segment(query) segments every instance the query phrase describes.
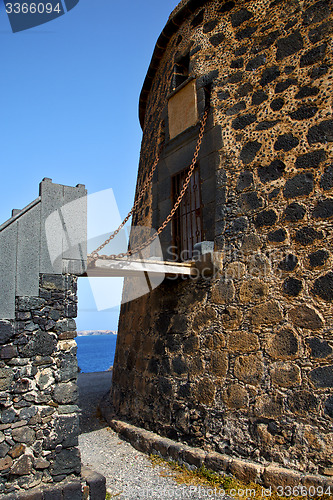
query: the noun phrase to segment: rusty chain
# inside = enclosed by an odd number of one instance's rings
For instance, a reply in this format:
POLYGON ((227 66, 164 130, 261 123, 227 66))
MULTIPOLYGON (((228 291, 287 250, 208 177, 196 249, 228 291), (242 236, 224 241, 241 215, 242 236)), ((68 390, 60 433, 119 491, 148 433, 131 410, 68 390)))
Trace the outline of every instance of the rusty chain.
POLYGON ((98 259, 111 260, 119 259, 128 256, 138 253, 144 249, 158 237, 171 220, 178 208, 185 194, 195 168, 198 156, 200 151, 208 115, 208 109, 206 109, 202 119, 197 143, 193 158, 186 178, 181 191, 170 213, 154 235, 133 250, 129 249, 126 253, 120 253, 116 255, 98 255, 98 252, 106 246, 120 231, 124 226, 130 217, 135 211, 145 192, 149 183, 150 183, 159 160, 159 154, 157 157, 149 175, 143 187, 140 191, 137 199, 134 204, 132 209, 117 230, 112 233, 108 239, 93 252, 88 255, 88 263, 92 263, 98 259))

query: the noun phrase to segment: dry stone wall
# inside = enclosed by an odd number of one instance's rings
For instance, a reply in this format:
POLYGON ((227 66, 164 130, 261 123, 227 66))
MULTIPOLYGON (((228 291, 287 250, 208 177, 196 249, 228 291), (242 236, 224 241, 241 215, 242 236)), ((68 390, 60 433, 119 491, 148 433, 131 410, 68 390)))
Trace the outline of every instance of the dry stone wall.
MULTIPOLYGON (((196 139, 197 127, 170 141, 168 137, 167 97, 170 92, 175 58, 190 51, 190 75, 196 78, 200 114, 204 108, 200 97, 205 86, 210 88, 209 118, 199 164, 204 211, 209 206, 204 232, 205 239, 214 239, 218 273, 211 278, 167 280, 150 294, 122 307, 111 397, 118 414, 146 428, 192 445, 265 464, 275 462, 285 467, 308 473, 333 475, 333 369, 332 312, 333 290, 332 256, 333 178, 332 153, 333 131, 332 102, 332 2, 325 0, 313 1, 285 0, 219 1, 198 1, 177 29, 173 28, 164 54, 159 54, 159 64, 149 68, 154 75, 150 91, 145 98, 144 131, 138 181, 138 190, 148 174, 148 166, 161 139, 161 125, 166 129, 164 148, 152 190, 135 219, 136 224, 159 223, 166 208, 159 203, 160 185, 168 180, 168 158, 177 151, 176 169, 181 170, 189 166, 187 136, 196 139), (219 140, 212 141, 212 130, 219 140)), ((176 12, 177 16, 196 2, 184 2, 176 12)), ((170 232, 162 241, 165 249, 170 239, 170 232)))

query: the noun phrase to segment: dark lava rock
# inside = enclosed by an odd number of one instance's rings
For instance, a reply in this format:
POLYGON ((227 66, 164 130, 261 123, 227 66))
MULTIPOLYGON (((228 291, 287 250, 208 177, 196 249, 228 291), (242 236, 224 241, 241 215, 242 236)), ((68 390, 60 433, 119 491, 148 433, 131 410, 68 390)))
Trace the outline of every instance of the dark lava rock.
POLYGON ((295 164, 296 168, 304 169, 307 168, 316 168, 318 167, 320 163, 326 159, 326 155, 325 150, 321 149, 308 153, 307 153, 297 158, 295 164))
POLYGON ((234 128, 236 130, 241 130, 248 126, 256 121, 256 115, 252 114, 245 114, 247 115, 238 116, 232 123, 232 128, 234 128))
POLYGON ((325 402, 325 407, 324 405, 325 411, 325 413, 329 415, 332 419, 333 417, 333 395, 332 395, 328 397, 328 398, 325 402))
POLYGON ((278 67, 277 66, 273 66, 273 67, 268 68, 263 71, 260 81, 260 85, 263 86, 264 86, 270 83, 280 76, 280 71, 278 67))
POLYGON ((295 241, 303 245, 307 245, 311 244, 317 239, 321 239, 323 238, 323 234, 321 231, 317 231, 310 226, 305 227, 301 228, 296 232, 295 237, 295 241))
POLYGON ((284 59, 284 58, 296 53, 303 49, 303 39, 299 31, 296 31, 286 38, 282 38, 277 41, 277 47, 276 60, 278 61, 284 59))
POLYGON ((328 388, 333 387, 333 366, 331 365, 329 366, 324 366, 317 368, 313 370, 309 373, 310 378, 317 388, 328 388))
POLYGON ((311 350, 311 355, 312 357, 321 359, 331 355, 333 351, 329 344, 325 341, 323 341, 317 337, 314 337, 306 339, 306 343, 309 347, 311 350))
POLYGON ((228 83, 235 84, 241 82, 243 79, 243 73, 240 71, 238 71, 234 73, 227 79, 228 83))
POLYGON ((231 61, 230 66, 233 69, 241 69, 243 67, 244 63, 244 59, 243 58, 239 58, 231 61))
POLYGON ((212 31, 218 24, 218 20, 213 20, 206 22, 203 26, 203 33, 207 34, 208 33, 212 31))
POLYGON ((277 83, 275 88, 275 92, 276 94, 284 92, 287 89, 292 85, 297 85, 297 80, 291 78, 284 81, 277 83))
POLYGON ((284 212, 284 220, 291 222, 296 222, 303 219, 306 213, 306 209, 301 205, 295 202, 294 202, 287 206, 284 212))
POLYGON ((310 70, 309 73, 310 78, 314 79, 314 80, 319 78, 327 73, 329 68, 328 67, 328 66, 324 64, 317 67, 315 67, 310 70))
POLYGON ((246 165, 252 162, 255 158, 262 145, 259 142, 255 141, 248 141, 243 147, 240 154, 240 160, 246 165))
POLYGON ((274 111, 279 111, 283 106, 285 102, 283 98, 280 97, 273 100, 270 104, 271 109, 274 111))
POLYGON ((240 192, 247 188, 251 187, 253 184, 253 173, 247 170, 243 172, 239 176, 236 188, 238 192, 240 192))
POLYGON ((235 56, 238 57, 242 56, 248 51, 248 47, 249 46, 245 45, 238 48, 234 51, 235 56))
POLYGON ((12 325, 9 321, 1 320, 0 321, 0 344, 4 344, 8 342, 14 335, 14 329, 12 325))
POLYGON ((245 8, 241 8, 241 9, 230 16, 231 22, 233 27, 237 27, 253 17, 253 14, 245 8))
POLYGON ((225 38, 225 37, 224 33, 220 32, 210 37, 209 42, 215 47, 217 47, 225 38))
POLYGON ((278 136, 278 138, 274 145, 274 149, 277 151, 282 150, 286 152, 290 151, 291 150, 296 147, 299 143, 299 139, 291 134, 285 134, 278 136))
POLYGON ((242 85, 237 89, 237 93, 238 97, 244 97, 250 93, 253 89, 253 86, 249 83, 248 82, 242 85))
POLYGON ((303 16, 303 23, 305 26, 322 21, 326 19, 330 16, 329 0, 320 0, 309 7, 304 11, 303 16))
POLYGON ((324 219, 325 218, 329 218, 333 216, 333 199, 327 199, 319 201, 318 202, 311 215, 315 218, 320 218, 324 219))
POLYGON ((278 218, 278 217, 275 211, 271 209, 262 212, 257 215, 255 219, 255 223, 256 227, 270 226, 275 224, 278 218))
POLYGON ((317 251, 312 253, 308 255, 310 266, 313 267, 319 267, 323 266, 328 259, 329 258, 329 254, 330 253, 325 250, 321 249, 317 251))
POLYGON ((234 1, 228 1, 225 3, 220 7, 219 6, 218 12, 225 13, 231 11, 233 7, 234 9, 235 3, 234 1))
POLYGON ((309 32, 308 36, 309 40, 312 44, 314 44, 320 41, 332 32, 332 22, 330 21, 331 22, 324 23, 310 31, 309 32))
POLYGON ((240 41, 251 37, 257 30, 258 28, 255 26, 249 26, 241 30, 237 31, 236 35, 236 39, 240 41))
POLYGON ((327 45, 328 44, 324 43, 322 45, 315 47, 307 52, 303 55, 301 56, 300 61, 300 65, 301 67, 305 67, 316 63, 320 61, 324 56, 326 51, 327 45))
POLYGON ((296 99, 301 99, 314 96, 318 94, 320 90, 318 87, 304 86, 300 88, 298 92, 295 96, 296 99))
POLYGON ((270 121, 265 121, 261 122, 256 126, 256 130, 259 131, 267 130, 273 127, 281 121, 279 120, 274 120, 270 121))
POLYGON ((298 296, 301 291, 303 287, 302 281, 292 277, 288 277, 284 282, 283 285, 283 292, 288 295, 294 297, 298 296))
POLYGON ((242 101, 237 103, 227 110, 226 113, 227 116, 231 116, 238 113, 243 110, 246 109, 246 106, 244 101, 242 101))
POLYGON ((284 271, 291 272, 296 268, 298 261, 297 257, 292 254, 289 254, 279 263, 278 268, 284 271))
POLYGON ((287 234, 285 230, 281 228, 275 231, 269 233, 267 237, 268 237, 268 241, 273 242, 280 243, 286 240, 287 234))
POLYGON ((330 272, 323 276, 322 276, 316 280, 315 279, 313 290, 312 289, 313 294, 318 296, 324 300, 329 302, 333 302, 333 272, 330 272))
POLYGON ((307 138, 309 145, 316 143, 321 143, 325 144, 327 142, 333 142, 333 120, 325 120, 319 124, 314 126, 310 128, 308 133, 307 138))
POLYGON ((264 36, 260 42, 259 47, 259 51, 265 50, 266 49, 270 47, 276 40, 280 34, 278 30, 276 30, 264 36))
POLYGON ((266 58, 267 57, 263 54, 259 54, 261 55, 258 55, 249 61, 246 67, 246 71, 252 71, 258 68, 264 64, 265 64, 266 58))
POLYGON ((333 188, 333 166, 330 166, 326 168, 322 176, 321 177, 320 183, 320 187, 325 190, 329 190, 329 189, 333 188))
POLYGON ((229 91, 225 90, 227 91, 219 91, 217 94, 218 99, 221 100, 225 100, 229 98, 230 96, 230 95, 229 91))
POLYGON ((268 99, 268 96, 264 91, 260 90, 256 92, 255 92, 252 97, 252 105, 260 105, 260 104, 268 99))
POLYGON ((303 120, 311 118, 317 113, 318 109, 316 106, 300 106, 296 111, 289 113, 289 116, 294 120, 300 121, 303 120))
POLYGON ((198 26, 203 23, 204 17, 204 9, 202 9, 194 18, 191 23, 191 26, 194 28, 198 26))
POLYGON ((288 404, 293 413, 303 415, 307 415, 311 411, 316 411, 318 406, 318 402, 316 397, 311 393, 307 391, 297 391, 292 394, 288 399, 288 404))
POLYGON ((280 191, 279 187, 274 189, 268 194, 268 199, 271 200, 275 198, 279 195, 280 191))
POLYGON ((252 191, 251 192, 247 192, 243 193, 240 197, 240 207, 241 207, 243 211, 255 210, 261 208, 263 205, 262 197, 261 199, 256 192, 252 191))
POLYGON ((265 183, 277 180, 278 179, 282 176, 286 167, 284 163, 280 160, 276 159, 268 166, 259 167, 258 170, 258 175, 261 181, 261 182, 265 183))

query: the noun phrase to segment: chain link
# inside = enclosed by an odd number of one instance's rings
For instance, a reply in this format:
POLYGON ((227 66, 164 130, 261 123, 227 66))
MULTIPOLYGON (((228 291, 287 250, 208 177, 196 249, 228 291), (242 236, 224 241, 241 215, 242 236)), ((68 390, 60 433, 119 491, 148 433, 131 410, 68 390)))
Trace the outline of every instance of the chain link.
POLYGON ((98 259, 111 260, 120 259, 140 252, 155 240, 162 232, 171 220, 178 208, 184 196, 194 171, 199 153, 200 151, 208 115, 208 109, 206 109, 202 119, 197 143, 193 158, 186 178, 181 191, 170 213, 154 235, 133 250, 129 250, 125 253, 121 253, 114 255, 98 255, 98 252, 104 248, 120 231, 137 208, 146 190, 152 179, 154 172, 159 161, 159 154, 157 157, 149 175, 134 204, 132 209, 117 230, 113 232, 107 240, 99 247, 95 251, 88 255, 88 263, 94 262, 98 259))

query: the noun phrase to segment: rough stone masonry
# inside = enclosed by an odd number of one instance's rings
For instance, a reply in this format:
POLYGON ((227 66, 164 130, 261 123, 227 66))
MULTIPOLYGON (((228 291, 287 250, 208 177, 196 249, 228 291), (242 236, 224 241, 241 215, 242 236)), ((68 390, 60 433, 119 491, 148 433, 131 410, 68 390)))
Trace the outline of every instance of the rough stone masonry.
MULTIPOLYGON (((328 480, 333 474, 333 316, 332 230, 333 204, 332 32, 333 28, 332 2, 328 0, 234 0, 183 0, 172 14, 157 43, 140 98, 140 113, 143 135, 137 190, 143 185, 158 145, 162 145, 162 152, 151 190, 134 218, 134 223, 158 228, 172 208, 172 177, 190 165, 198 135, 198 123, 186 123, 187 111, 179 107, 179 114, 183 113, 183 130, 170 140, 170 104, 177 94, 195 83, 195 94, 191 100, 199 118, 209 105, 209 117, 198 161, 201 197, 202 240, 213 241, 218 272, 209 278, 167 280, 148 295, 122 306, 111 396, 118 416, 136 425, 189 445, 266 466, 272 464, 306 474, 324 475, 328 480)), ((174 226, 170 224, 161 236, 165 260, 170 259, 169 247, 174 244, 174 226)))

